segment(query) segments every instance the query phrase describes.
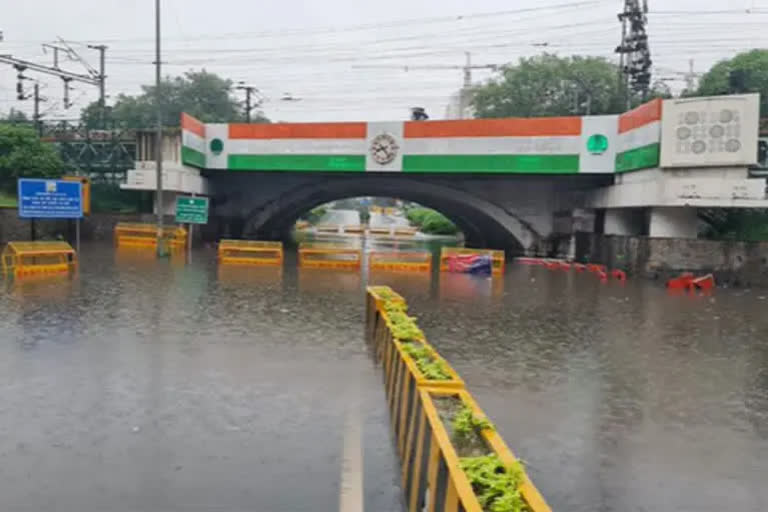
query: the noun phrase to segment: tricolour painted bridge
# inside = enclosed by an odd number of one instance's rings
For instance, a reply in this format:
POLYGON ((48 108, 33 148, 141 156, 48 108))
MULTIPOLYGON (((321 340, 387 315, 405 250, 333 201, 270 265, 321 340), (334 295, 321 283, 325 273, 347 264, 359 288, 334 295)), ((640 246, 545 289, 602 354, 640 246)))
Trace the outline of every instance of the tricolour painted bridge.
MULTIPOLYGON (((768 207, 764 179, 750 179, 748 169, 757 161, 759 95, 740 95, 652 101, 622 115, 402 122, 234 124, 207 124, 183 114, 181 138, 165 145, 165 189, 168 194, 195 193, 212 195, 218 229, 230 236, 276 238, 284 235, 303 212, 325 202, 352 196, 392 196, 423 203, 444 212, 464 230, 469 243, 522 252, 542 251, 553 238, 580 230, 655 236, 696 237, 697 207, 768 207)), ((155 189, 154 167, 148 150, 145 159, 130 173, 125 189, 155 189)))

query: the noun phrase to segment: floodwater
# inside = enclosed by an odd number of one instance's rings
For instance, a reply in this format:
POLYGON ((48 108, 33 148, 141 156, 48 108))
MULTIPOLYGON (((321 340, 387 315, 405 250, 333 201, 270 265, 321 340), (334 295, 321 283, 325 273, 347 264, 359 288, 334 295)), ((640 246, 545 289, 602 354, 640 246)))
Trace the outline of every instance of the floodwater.
MULTIPOLYGON (((399 493, 380 372, 368 358, 363 339, 364 277, 351 272, 298 270, 290 253, 283 272, 265 268, 217 268, 213 249, 196 250, 188 263, 183 257, 160 261, 140 251, 116 251, 109 245, 83 245, 81 271, 71 279, 4 283, 0 297, 0 511, 338 511, 344 471, 360 463, 365 511, 399 511, 399 493), (362 448, 348 460, 343 447, 350 423, 360 426, 362 448)), ((526 462, 531 476, 555 512, 768 511, 768 291, 718 290, 713 297, 668 296, 655 282, 599 283, 593 276, 510 265, 503 279, 450 275, 373 274, 371 283, 392 285, 408 299, 429 339, 457 369, 512 449, 526 462)), ((409 248, 400 240, 385 247, 409 248)))

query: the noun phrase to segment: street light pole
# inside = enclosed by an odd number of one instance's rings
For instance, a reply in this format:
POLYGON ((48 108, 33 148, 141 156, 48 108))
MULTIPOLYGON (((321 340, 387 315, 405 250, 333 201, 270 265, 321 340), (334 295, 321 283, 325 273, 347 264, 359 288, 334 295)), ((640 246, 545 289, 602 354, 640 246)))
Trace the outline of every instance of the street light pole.
POLYGON ((163 121, 162 116, 161 102, 162 98, 160 89, 161 83, 161 13, 160 0, 155 0, 156 34, 156 60, 155 64, 156 78, 155 103, 156 113, 157 118, 155 152, 156 162, 156 197, 157 219, 157 254, 162 257, 165 253, 162 243, 163 239, 163 219, 164 209, 163 205, 162 160, 162 142, 163 130, 162 125, 163 121))

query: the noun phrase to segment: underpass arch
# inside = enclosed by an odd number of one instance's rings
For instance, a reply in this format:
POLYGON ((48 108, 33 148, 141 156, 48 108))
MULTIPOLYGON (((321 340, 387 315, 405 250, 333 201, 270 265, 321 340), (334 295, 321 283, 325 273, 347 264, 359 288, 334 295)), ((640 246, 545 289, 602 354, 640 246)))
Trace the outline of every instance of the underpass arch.
POLYGON ((535 250, 542 237, 527 223, 507 209, 447 183, 426 181, 401 177, 373 176, 369 174, 363 177, 338 177, 304 181, 259 205, 251 206, 245 214, 243 236, 249 238, 276 239, 286 238, 295 222, 303 213, 317 206, 340 199, 365 196, 392 197, 418 203, 441 212, 454 222, 464 232, 468 245, 501 249, 516 253, 525 253, 535 250))

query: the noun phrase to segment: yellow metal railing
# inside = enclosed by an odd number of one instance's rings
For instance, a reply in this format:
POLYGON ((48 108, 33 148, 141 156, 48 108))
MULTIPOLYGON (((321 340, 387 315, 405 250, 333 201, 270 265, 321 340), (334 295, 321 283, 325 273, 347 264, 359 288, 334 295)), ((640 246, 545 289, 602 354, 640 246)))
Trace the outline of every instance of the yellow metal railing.
POLYGON ((492 265, 492 273, 495 275, 500 275, 504 273, 505 261, 504 251, 499 250, 481 249, 458 248, 452 247, 444 247, 441 249, 440 262, 440 271, 445 272, 450 271, 449 259, 458 256, 490 256, 492 265))
POLYGON ((344 225, 343 227, 343 231, 344 233, 355 234, 362 234, 366 231, 364 230, 366 229, 364 225, 344 225))
MULTIPOLYGON (((115 226, 114 235, 114 239, 116 247, 122 247, 157 248, 157 226, 149 223, 119 223, 115 226)), ((187 230, 180 226, 165 226, 162 233, 162 237, 166 244, 171 248, 182 248, 186 246, 187 242, 187 230)))
POLYGON ((301 245, 298 252, 299 266, 309 268, 359 269, 361 266, 362 253, 361 249, 330 246, 313 245, 301 245))
POLYGON ((367 288, 367 336, 371 350, 383 366, 385 388, 391 419, 391 425, 401 463, 401 479, 407 512, 455 512, 461 510, 468 512, 489 512, 489 508, 483 508, 469 475, 463 469, 462 463, 471 459, 465 457, 486 456, 498 464, 498 469, 509 476, 518 478, 514 488, 508 487, 503 490, 521 499, 529 512, 552 512, 549 507, 524 470, 465 387, 463 381, 424 338, 412 340, 410 344, 424 347, 432 360, 441 362, 448 379, 438 380, 426 379, 402 342, 393 337, 393 325, 388 311, 404 311, 407 307, 403 298, 384 285, 367 288), (452 436, 453 426, 448 412, 468 409, 481 426, 472 431, 478 443, 469 451, 452 436), (445 402, 449 400, 452 408, 446 409, 445 402))
POLYGON ((281 242, 238 240, 223 239, 219 242, 218 255, 220 263, 225 264, 264 265, 282 265, 284 257, 283 246, 281 242))
POLYGON ((369 269, 374 270, 399 271, 420 272, 427 272, 431 271, 432 263, 432 254, 425 251, 416 251, 412 252, 400 251, 392 251, 388 252, 378 251, 374 251, 369 254, 369 269))
POLYGON ((3 273, 20 277, 35 275, 69 273, 77 268, 77 253, 68 243, 59 241, 40 241, 38 242, 9 242, 1 254, 3 273))

